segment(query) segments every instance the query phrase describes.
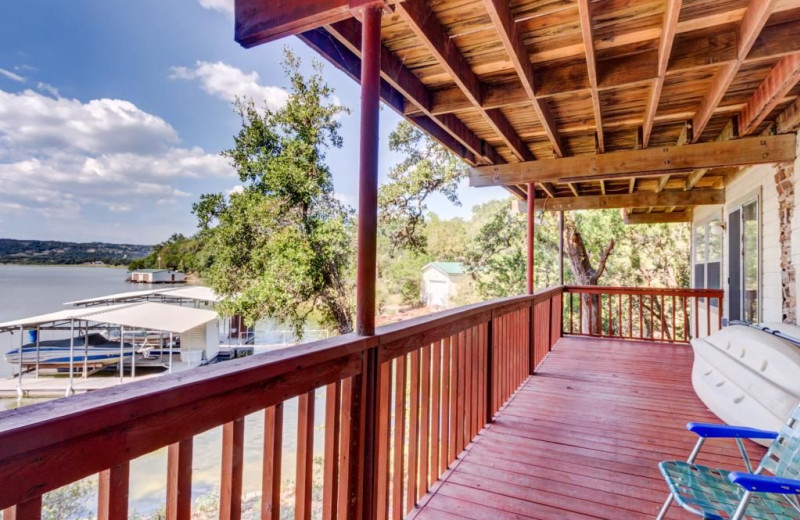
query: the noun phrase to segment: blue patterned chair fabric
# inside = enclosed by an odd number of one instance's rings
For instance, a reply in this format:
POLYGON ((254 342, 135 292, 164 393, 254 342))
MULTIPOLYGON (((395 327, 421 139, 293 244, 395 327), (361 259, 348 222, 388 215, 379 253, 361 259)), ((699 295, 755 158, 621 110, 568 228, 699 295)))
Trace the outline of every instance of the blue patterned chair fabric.
MULTIPOLYGON (((703 518, 713 520, 725 520, 733 518, 746 495, 748 500, 743 518, 778 520, 800 519, 800 512, 797 507, 797 494, 800 489, 800 422, 800 406, 798 406, 762 459, 756 473, 767 472, 776 478, 771 477, 761 478, 762 483, 749 482, 747 490, 740 482, 747 481, 750 475, 712 468, 684 461, 667 461, 659 463, 659 468, 667 483, 675 501, 685 509, 703 518)), ((758 430, 745 431, 723 426, 717 429, 707 429, 691 424, 688 428, 702 437, 747 437, 758 430), (725 436, 721 429, 730 429, 730 434, 725 436)))

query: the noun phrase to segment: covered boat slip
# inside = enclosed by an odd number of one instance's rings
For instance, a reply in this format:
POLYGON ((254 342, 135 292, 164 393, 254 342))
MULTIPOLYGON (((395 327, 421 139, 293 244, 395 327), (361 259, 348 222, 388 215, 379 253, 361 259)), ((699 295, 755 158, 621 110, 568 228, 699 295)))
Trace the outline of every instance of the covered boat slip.
MULTIPOLYGON (((94 372, 114 366, 122 383, 126 367, 133 378, 136 374, 137 358, 139 367, 160 367, 169 369, 196 366, 215 357, 219 350, 217 315, 214 311, 150 302, 141 302, 71 309, 0 323, 0 333, 20 333, 20 347, 4 353, 7 361, 18 369, 14 391, 19 395, 49 395, 53 387, 52 382, 41 382, 38 377, 41 369, 66 370, 68 374, 65 391, 68 396, 75 391, 73 376, 77 369, 85 378, 94 372), (41 341, 42 331, 59 331, 62 335, 68 330, 69 338, 41 341), (36 332, 32 342, 26 346, 23 333, 27 330, 36 332), (118 333, 114 340, 97 332, 118 333), (149 332, 159 333, 157 338, 150 338, 149 332), (181 361, 173 361, 173 357, 179 353, 181 361)), ((10 380, 0 384, 0 393, 9 391, 10 380)), ((89 389, 109 385, 82 385, 89 389)))

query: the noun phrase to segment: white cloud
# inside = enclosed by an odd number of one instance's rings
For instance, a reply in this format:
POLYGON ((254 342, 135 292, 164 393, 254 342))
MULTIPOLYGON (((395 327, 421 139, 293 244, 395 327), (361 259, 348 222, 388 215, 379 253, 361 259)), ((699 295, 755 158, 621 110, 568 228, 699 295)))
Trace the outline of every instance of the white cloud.
POLYGON ((234 194, 240 194, 244 192, 244 187, 241 185, 236 185, 231 188, 227 190, 226 191, 227 196, 230 196, 234 194))
POLYGON ((3 76, 9 79, 18 82, 23 83, 25 82, 25 78, 15 73, 5 69, 0 68, 0 76, 3 76))
POLYGON ((172 67, 170 77, 174 79, 197 80, 206 92, 227 101, 233 101, 236 97, 252 99, 259 107, 265 105, 272 110, 277 109, 285 105, 288 99, 288 93, 284 88, 261 85, 259 73, 255 72, 246 73, 238 68, 222 62, 212 63, 198 60, 193 68, 181 67, 172 67))
POLYGON ((51 94, 55 98, 61 97, 57 88, 47 83, 41 82, 37 82, 37 89, 40 91, 51 94))
POLYGON ((218 11, 226 14, 233 17, 234 11, 234 0, 198 0, 201 6, 206 9, 218 11))
POLYGON ((181 146, 178 134, 172 126, 161 118, 143 111, 127 100, 97 99, 84 103, 76 99, 54 98, 29 90, 13 94, 0 90, 0 214, 26 215, 32 218, 58 219, 59 225, 80 220, 82 212, 86 207, 95 207, 114 213, 130 213, 138 209, 148 211, 154 203, 174 204, 193 195, 175 185, 192 180, 214 178, 233 178, 234 170, 222 156, 205 152, 202 148, 181 146))

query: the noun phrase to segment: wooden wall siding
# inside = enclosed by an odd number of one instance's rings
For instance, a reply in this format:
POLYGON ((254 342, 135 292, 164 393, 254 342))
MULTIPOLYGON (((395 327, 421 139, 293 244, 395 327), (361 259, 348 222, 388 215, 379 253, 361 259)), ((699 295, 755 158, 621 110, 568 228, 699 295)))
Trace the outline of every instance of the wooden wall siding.
POLYGON ((42 494, 100 471, 99 508, 101 518, 119 518, 126 512, 129 461, 168 445, 167 519, 187 520, 191 517, 192 448, 194 435, 220 425, 223 429, 220 483, 220 519, 238 520, 241 516, 245 416, 263 412, 262 519, 285 518, 287 497, 297 520, 320 516, 325 519, 352 518, 366 495, 374 496, 376 519, 404 518, 529 375, 532 358, 539 363, 557 337, 549 314, 556 312, 563 286, 527 295, 468 306, 379 328, 373 338, 348 335, 178 374, 75 397, 57 404, 45 403, 3 413, 0 422, 0 508, 19 518, 39 518, 42 494), (282 484, 285 425, 296 421, 296 462, 292 469, 297 484, 294 496, 288 498, 282 484), (367 414, 363 382, 369 366, 375 366, 378 388, 376 414, 367 414), (314 447, 316 438, 323 439, 322 482, 314 482, 314 447), (374 453, 364 453, 363 431, 367 420, 374 421, 376 436, 374 453), (374 460, 376 479, 364 481, 364 463, 374 460), (285 402, 290 399, 298 401, 291 418, 285 420, 285 402), (533 331, 539 342, 531 342, 533 307, 541 325, 533 331), (313 487, 322 484, 322 503, 312 500, 313 487), (317 406, 325 406, 324 414, 314 414, 317 406), (315 416, 324 416, 324 423, 315 423, 315 416))
MULTIPOLYGON (((793 114, 781 115, 800 95, 792 80, 799 74, 796 56, 800 55, 800 0, 646 0, 642 1, 440 0, 409 0, 390 7, 391 13, 384 16, 382 37, 385 53, 418 81, 420 95, 412 96, 398 88, 405 102, 393 107, 427 131, 439 129, 452 138, 436 137, 471 164, 502 164, 566 156, 676 145, 687 120, 692 122, 691 142, 716 141, 729 121, 767 99, 743 135, 758 135, 777 120, 786 120, 793 114), (779 63, 784 71, 777 88, 764 84, 779 63)), ((675 181, 682 173, 672 173, 657 183, 633 182, 634 191, 683 191, 691 183, 675 181)), ((551 190, 540 190, 539 197, 576 196, 572 186, 557 181, 551 190)), ((337 24, 349 23, 351 27, 350 41, 358 39, 358 21, 353 19, 329 25, 332 34, 337 24)), ((579 188, 577 196, 604 192, 599 182, 579 188)), ((705 171, 694 180, 708 175, 723 183, 729 172, 705 171)), ((790 132, 798 125, 777 125, 779 132, 790 132)), ((516 185, 506 185, 517 197, 525 198, 516 185)), ((338 61, 337 52, 322 52, 329 60, 338 61)))

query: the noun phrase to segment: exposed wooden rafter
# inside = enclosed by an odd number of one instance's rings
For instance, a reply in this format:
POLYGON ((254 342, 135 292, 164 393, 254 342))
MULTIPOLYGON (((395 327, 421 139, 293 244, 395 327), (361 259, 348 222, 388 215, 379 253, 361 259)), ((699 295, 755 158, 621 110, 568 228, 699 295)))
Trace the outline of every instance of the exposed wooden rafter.
POLYGON ((791 55, 780 59, 747 102, 739 117, 739 135, 743 136, 754 132, 764 119, 792 89, 800 79, 800 55, 791 55))
POLYGON ((791 134, 741 139, 734 142, 723 141, 671 147, 662 147, 597 154, 589 154, 557 159, 547 159, 518 163, 471 168, 470 183, 474 186, 489 186, 538 182, 573 182, 593 180, 627 178, 633 176, 654 176, 703 168, 713 168, 777 162, 794 160, 796 155, 796 136, 791 134))
POLYGON ((548 197, 554 197, 556 196, 556 192, 555 187, 551 184, 553 183, 546 182, 542 182, 544 183, 539 183, 540 188, 546 193, 548 197))
POLYGON ((677 28, 678 21, 682 0, 667 0, 667 4, 662 25, 662 32, 659 43, 658 54, 658 75, 654 81, 647 107, 645 117, 643 128, 643 147, 646 148, 649 142, 659 103, 663 86, 667 71, 670 56, 677 28))
MULTIPOLYGON (((700 35, 686 34, 675 37, 665 77, 706 69, 711 69, 737 61, 737 36, 733 29, 723 26, 718 33, 711 35, 702 30, 700 35)), ((598 76, 598 91, 602 91, 651 83, 658 77, 657 49, 629 55, 609 57, 598 61, 598 70, 603 73, 598 76)), ((534 59, 534 81, 537 99, 546 100, 554 96, 589 92, 590 87, 584 64, 567 63, 554 67, 538 66, 534 59)), ((773 25, 764 28, 760 37, 753 46, 743 63, 750 64, 772 61, 786 55, 800 52, 800 20, 773 25)), ((492 109, 529 103, 529 98, 519 82, 487 87, 484 93, 484 109, 492 109)), ((459 88, 446 88, 433 93, 431 111, 435 114, 449 113, 471 108, 472 104, 459 88)), ((407 110, 411 115, 419 110, 410 105, 407 110)), ((564 128, 559 126, 561 136, 565 133, 564 128)), ((661 121, 661 117, 655 117, 655 122, 661 121)))
POLYGON ((602 154, 605 150, 605 144, 603 128, 601 107, 598 90, 597 63, 595 54, 594 39, 592 24, 592 17, 590 0, 578 0, 579 17, 582 36, 585 50, 586 62, 596 130, 595 131, 597 146, 597 151, 602 154))
POLYGON ((718 106, 766 23, 777 0, 750 0, 748 7, 738 27, 737 50, 737 57, 735 61, 724 65, 717 71, 711 85, 702 102, 693 120, 694 143, 699 140, 713 114, 716 107, 718 106))
POLYGON ((522 87, 536 112, 537 116, 549 139, 556 155, 560 157, 564 155, 560 137, 549 108, 546 102, 538 99, 534 85, 534 71, 523 41, 517 29, 508 0, 484 0, 484 4, 493 22, 497 28, 500 39, 503 44, 520 79, 522 87))
MULTIPOLYGON (((487 145, 470 130, 456 117, 450 114, 433 115, 429 109, 431 102, 431 94, 425 85, 409 70, 402 63, 391 51, 382 46, 381 51, 381 68, 382 78, 405 96, 408 101, 419 109, 421 114, 433 120, 455 139, 465 147, 476 157, 481 157, 487 162, 491 164, 503 162, 501 158, 493 148, 487 145)), ((328 25, 327 30, 341 43, 360 58, 361 54, 361 23, 354 18, 328 25)))
POLYGON ((406 0, 396 5, 396 11, 406 22, 442 66, 447 70, 449 75, 467 97, 472 105, 479 110, 493 129, 519 160, 529 161, 534 159, 533 155, 500 109, 484 109, 483 104, 483 92, 484 88, 476 74, 471 69, 458 48, 432 13, 424 0, 406 0))
POLYGON ((279 2, 279 9, 265 9, 263 0, 235 0, 235 40, 246 49, 251 47, 287 36, 318 28, 323 25, 352 17, 350 0, 294 0, 290 2, 279 2))
POLYGON ((661 193, 647 192, 641 192, 630 194, 601 195, 574 197, 560 197, 547 200, 546 206, 543 200, 535 200, 536 210, 557 211, 565 211, 585 209, 643 208, 662 207, 677 205, 691 206, 724 204, 725 200, 724 190, 697 189, 687 193, 682 191, 665 191, 661 193))

